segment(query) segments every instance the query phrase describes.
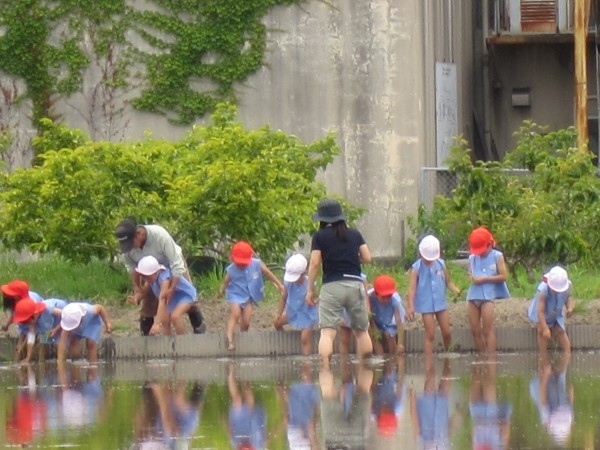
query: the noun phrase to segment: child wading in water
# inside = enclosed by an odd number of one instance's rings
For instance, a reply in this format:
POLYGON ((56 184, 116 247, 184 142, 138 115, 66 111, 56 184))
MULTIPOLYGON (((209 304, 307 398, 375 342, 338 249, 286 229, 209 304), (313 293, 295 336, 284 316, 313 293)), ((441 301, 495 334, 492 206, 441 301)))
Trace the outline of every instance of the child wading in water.
POLYGON ((555 337, 559 343, 564 353, 571 353, 570 342, 566 330, 564 313, 568 318, 573 313, 574 301, 571 295, 571 284, 566 270, 559 266, 555 266, 549 272, 544 275, 542 282, 538 285, 536 294, 528 307, 528 316, 531 321, 537 324, 538 349, 541 358, 546 358, 548 345, 551 338, 555 337))
POLYGON ((285 289, 283 285, 261 260, 254 257, 254 252, 250 244, 240 240, 233 245, 230 255, 232 262, 226 269, 226 274, 217 295, 218 299, 226 293, 226 299, 230 306, 230 313, 227 325, 227 349, 231 351, 235 350, 233 336, 236 325, 239 321, 241 331, 249 331, 254 306, 264 298, 264 276, 277 287, 281 296, 285 296, 285 289))
POLYGON ((282 331, 284 325, 288 324, 297 329, 301 330, 300 340, 303 355, 310 355, 312 352, 312 333, 315 326, 318 322, 318 305, 308 305, 305 300, 307 291, 308 277, 307 279, 306 270, 308 263, 307 259, 301 254, 294 254, 287 261, 285 265, 285 273, 283 279, 286 292, 279 304, 278 313, 273 323, 275 329, 282 331))
POLYGON ((386 351, 392 355, 404 353, 403 324, 406 318, 406 313, 402 305, 402 300, 396 289, 396 284, 393 278, 388 275, 380 275, 374 279, 374 287, 368 291, 368 296, 371 315, 370 322, 370 332, 372 335, 373 346, 375 354, 382 354, 386 351))
POLYGON ((494 300, 510 297, 506 283, 508 272, 503 253, 495 248, 495 241, 490 231, 484 227, 478 227, 472 231, 469 237, 470 254, 469 259, 469 274, 471 281, 467 294, 469 322, 477 350, 481 353, 495 354, 496 349, 496 337, 494 327, 494 300))
POLYGON ((446 289, 450 290, 456 295, 460 294, 460 289, 452 282, 445 263, 440 257, 440 242, 436 237, 429 235, 423 238, 418 246, 421 257, 411 266, 409 284, 407 318, 412 321, 415 312, 421 314, 425 331, 424 352, 426 356, 431 356, 433 352, 435 329, 435 320, 437 320, 442 335, 443 345, 446 352, 451 346, 451 329, 446 296, 446 289))

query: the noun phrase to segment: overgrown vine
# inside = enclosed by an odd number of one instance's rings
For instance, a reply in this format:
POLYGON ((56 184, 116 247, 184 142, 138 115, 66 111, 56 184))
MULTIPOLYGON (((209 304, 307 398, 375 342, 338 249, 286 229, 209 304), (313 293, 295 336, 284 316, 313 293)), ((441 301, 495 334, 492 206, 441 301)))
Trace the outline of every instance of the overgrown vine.
MULTIPOLYGON (((116 45, 129 51, 121 53, 136 56, 125 61, 129 68, 118 73, 130 75, 139 67, 141 94, 131 102, 137 109, 166 115, 173 123, 188 124, 209 112, 222 100, 235 100, 234 85, 262 67, 266 45, 266 29, 261 20, 274 6, 299 3, 305 0, 156 0, 145 2, 146 8, 142 11, 124 0, 64 0, 59 2, 50 0, 0 0, 0 73, 23 81, 27 89, 23 94, 33 103, 33 120, 35 124, 43 117, 57 118, 54 105, 58 96, 68 96, 80 89, 83 73, 90 64, 90 56, 83 48, 87 30, 93 26, 96 31, 93 48, 99 55, 116 45), (126 38, 130 33, 137 34, 144 45, 134 48, 126 38)), ((125 78, 109 82, 122 84, 125 78)))

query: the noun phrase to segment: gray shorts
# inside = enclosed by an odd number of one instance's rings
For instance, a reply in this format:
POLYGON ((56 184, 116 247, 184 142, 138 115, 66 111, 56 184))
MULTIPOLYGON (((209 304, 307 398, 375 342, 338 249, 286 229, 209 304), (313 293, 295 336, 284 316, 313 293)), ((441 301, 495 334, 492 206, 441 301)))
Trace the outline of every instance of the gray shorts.
POLYGON ((321 289, 319 297, 319 328, 332 328, 337 329, 342 319, 342 314, 344 309, 346 310, 350 319, 350 327, 354 330, 367 331, 369 323, 366 305, 366 293, 363 282, 358 280, 341 280, 324 284, 321 289))

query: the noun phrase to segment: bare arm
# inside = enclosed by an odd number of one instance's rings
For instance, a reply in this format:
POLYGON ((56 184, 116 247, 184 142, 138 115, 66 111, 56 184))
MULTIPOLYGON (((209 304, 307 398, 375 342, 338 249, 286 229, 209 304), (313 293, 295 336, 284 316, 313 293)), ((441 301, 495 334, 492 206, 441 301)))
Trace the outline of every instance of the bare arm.
POLYGON ((444 269, 445 274, 446 286, 446 287, 452 292, 456 295, 460 295, 461 291, 455 284, 452 280, 448 270, 446 266, 444 269))
POLYGON ((361 264, 369 264, 373 261, 372 260, 369 248, 366 244, 364 244, 359 247, 359 255, 361 264))
POLYGON ((285 294, 285 287, 280 281, 265 264, 261 261, 260 263, 261 265, 261 269, 263 276, 273 283, 275 285, 279 292, 282 298, 285 294))
POLYGON ((308 285, 307 289, 306 302, 311 305, 315 305, 317 303, 318 299, 316 292, 316 278, 321 267, 322 261, 322 255, 320 250, 312 250, 310 256, 309 264, 308 269, 308 285))
POLYGON ((545 337, 549 339, 551 336, 551 334, 545 318, 546 295, 540 292, 537 305, 538 321, 539 329, 541 330, 541 334, 545 337))
POLYGON ((416 290, 417 281, 418 275, 415 269, 411 269, 409 276, 409 287, 407 297, 407 316, 408 320, 412 320, 414 317, 414 298, 416 290))
POLYGON ((108 314, 106 310, 103 305, 97 304, 95 305, 94 306, 94 312, 98 314, 101 318, 105 325, 106 331, 109 333, 113 332, 112 331, 112 325, 109 319, 108 314))
POLYGON ((571 317, 572 314, 575 306, 574 299, 570 296, 569 296, 565 304, 566 308, 566 315, 567 317, 571 317))
POLYGON ((227 273, 226 273, 222 283, 217 294, 217 298, 222 298, 231 280, 230 275, 227 273))

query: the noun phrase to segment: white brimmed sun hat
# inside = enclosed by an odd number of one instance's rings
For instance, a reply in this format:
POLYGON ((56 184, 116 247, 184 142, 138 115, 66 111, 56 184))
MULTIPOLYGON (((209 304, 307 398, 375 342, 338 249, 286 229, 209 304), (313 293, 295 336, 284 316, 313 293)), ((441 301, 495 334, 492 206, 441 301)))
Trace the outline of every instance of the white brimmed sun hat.
POLYGON ((561 293, 567 291, 570 285, 570 281, 568 277, 567 271, 563 268, 559 266, 554 266, 545 276, 548 285, 553 291, 561 293))
POLYGON ((419 251, 421 255, 424 259, 428 261, 432 261, 437 260, 440 256, 440 241, 435 237, 431 235, 428 235, 423 238, 419 244, 419 251))
POLYGON ((308 263, 307 259, 301 254, 293 254, 287 261, 285 265, 284 281, 289 282, 296 282, 305 271, 307 267, 308 263))
POLYGON ((138 264, 135 270, 140 274, 147 276, 155 274, 161 270, 165 270, 165 266, 159 264, 158 260, 153 256, 145 256, 139 260, 138 264))
POLYGON ((78 303, 69 303, 62 309, 61 316, 61 320, 60 324, 62 329, 66 331, 71 331, 79 326, 83 317, 87 311, 85 305, 78 303))

